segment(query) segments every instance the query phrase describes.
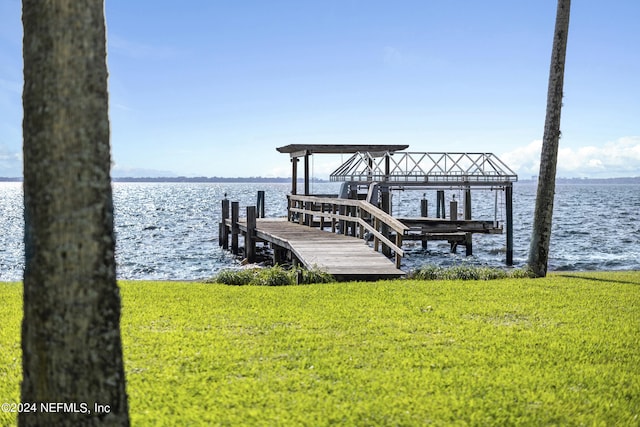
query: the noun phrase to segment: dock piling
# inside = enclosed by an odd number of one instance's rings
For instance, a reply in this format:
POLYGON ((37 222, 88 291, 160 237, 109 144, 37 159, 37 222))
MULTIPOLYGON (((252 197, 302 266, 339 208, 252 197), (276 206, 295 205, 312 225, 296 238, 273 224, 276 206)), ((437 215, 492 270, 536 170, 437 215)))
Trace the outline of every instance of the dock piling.
POLYGON ((238 255, 239 251, 238 235, 239 233, 238 221, 239 217, 239 202, 235 201, 231 201, 231 217, 232 251, 233 255, 238 255))
POLYGON ((256 206, 257 214, 257 218, 265 218, 265 191, 263 190, 258 190, 257 195, 257 201, 256 206))
MULTIPOLYGON (((421 216, 426 218, 427 216, 428 218, 428 201, 426 198, 426 194, 427 193, 423 194, 423 198, 421 201, 421 216)), ((428 241, 425 237, 422 241, 422 247, 423 249, 427 249, 428 241)))
POLYGON ((249 263, 255 263, 256 247, 256 241, 255 237, 256 231, 256 218, 257 208, 254 206, 246 206, 246 212, 247 230, 245 236, 245 250, 247 259, 249 263))
POLYGON ((222 215, 219 231, 219 244, 224 250, 228 250, 229 243, 228 243, 229 231, 226 225, 226 220, 229 219, 229 213, 230 207, 229 200, 225 197, 222 201, 222 215))
POLYGON ((445 194, 444 190, 437 190, 436 194, 437 198, 437 213, 436 217, 438 218, 442 218, 444 219, 446 217, 445 212, 445 194))

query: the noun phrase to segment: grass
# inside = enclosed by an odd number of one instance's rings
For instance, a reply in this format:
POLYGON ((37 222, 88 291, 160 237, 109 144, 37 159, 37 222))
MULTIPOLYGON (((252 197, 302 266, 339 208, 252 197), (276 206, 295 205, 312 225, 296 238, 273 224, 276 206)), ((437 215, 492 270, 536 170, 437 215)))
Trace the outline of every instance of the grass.
MULTIPOLYGON (((336 283, 289 287, 231 286, 216 284, 141 282, 121 282, 123 301, 122 329, 132 425, 465 425, 640 425, 640 272, 552 275, 544 279, 500 279, 488 281, 438 281, 404 280, 370 283, 336 283)), ((0 284, 0 394, 4 401, 17 401, 19 395, 21 288, 18 284, 0 284)), ((16 423, 10 414, 0 413, 0 425, 16 423)))

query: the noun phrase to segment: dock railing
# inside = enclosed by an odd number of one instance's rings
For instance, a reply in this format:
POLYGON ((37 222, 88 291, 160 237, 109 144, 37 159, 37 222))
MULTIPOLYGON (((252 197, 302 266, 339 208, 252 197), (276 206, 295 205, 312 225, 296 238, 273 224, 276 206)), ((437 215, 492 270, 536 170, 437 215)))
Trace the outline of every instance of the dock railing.
POLYGON ((404 255, 402 244, 403 237, 409 228, 400 221, 367 201, 360 200, 298 195, 288 195, 288 220, 309 226, 319 226, 321 230, 330 225, 331 231, 362 238, 373 237, 375 251, 381 250, 385 255, 390 256, 394 252, 396 268, 400 268, 401 259, 404 255), (392 232, 396 234, 393 242, 392 232))

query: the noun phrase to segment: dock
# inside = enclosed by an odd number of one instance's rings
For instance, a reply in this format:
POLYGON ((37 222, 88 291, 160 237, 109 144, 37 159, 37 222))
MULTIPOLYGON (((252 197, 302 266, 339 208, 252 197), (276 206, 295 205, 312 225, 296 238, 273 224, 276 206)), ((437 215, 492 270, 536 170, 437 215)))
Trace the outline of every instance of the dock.
POLYGON ((287 195, 287 217, 279 218, 264 218, 264 191, 255 206, 247 206, 245 218, 240 218, 239 202, 222 201, 222 218, 219 231, 220 246, 239 255, 239 236, 244 237, 244 254, 250 264, 256 260, 256 243, 262 242, 271 248, 274 264, 294 264, 309 269, 317 268, 342 280, 375 280, 400 277, 405 274, 400 268, 404 254, 403 241, 421 241, 424 249, 430 240, 447 240, 453 253, 460 244, 466 246, 466 255, 472 255, 472 234, 502 234, 506 229, 506 265, 513 265, 513 238, 512 185, 518 176, 492 153, 402 152, 407 145, 353 145, 310 144, 279 147, 278 152, 290 154, 292 169, 291 193, 287 195), (339 194, 328 195, 310 195, 310 156, 315 153, 328 154, 353 153, 329 178, 342 184, 339 194), (407 190, 436 191, 436 217, 429 217, 427 200, 422 196, 419 217, 397 218, 392 215, 391 192, 407 190), (494 220, 472 219, 471 190, 491 190, 495 195, 494 220), (463 196, 463 214, 458 219, 458 200, 453 196, 446 213, 445 189, 457 189, 463 196), (297 194, 298 178, 298 163, 301 157, 304 161, 304 194, 297 194), (498 193, 504 193, 506 220, 497 221, 498 193))
MULTIPOLYGON (((276 218, 270 219, 258 218, 256 222, 255 235, 256 240, 271 244, 275 254, 282 260, 287 256, 281 251, 289 251, 293 256, 293 260, 308 269, 319 269, 334 276, 339 280, 371 280, 388 279, 401 277, 406 274, 397 268, 391 260, 368 245, 362 239, 329 232, 299 224, 276 218)), ((247 231, 247 221, 240 221, 238 225, 239 231, 246 235, 247 231)))

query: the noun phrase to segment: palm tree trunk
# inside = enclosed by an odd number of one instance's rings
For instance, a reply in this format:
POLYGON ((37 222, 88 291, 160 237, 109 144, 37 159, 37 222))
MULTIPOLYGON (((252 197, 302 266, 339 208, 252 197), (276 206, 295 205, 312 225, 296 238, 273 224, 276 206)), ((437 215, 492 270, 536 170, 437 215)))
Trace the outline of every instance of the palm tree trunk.
POLYGON ((537 277, 544 277, 547 273, 555 188, 556 170, 560 133, 560 123, 563 93, 563 86, 566 50, 569 25, 570 9, 570 0, 558 0, 548 88, 547 106, 536 201, 529 257, 529 267, 537 277))
POLYGON ((120 331, 120 298, 115 272, 112 194, 110 175, 110 154, 104 4, 99 0, 23 0, 24 56, 23 125, 25 232, 24 312, 22 328, 23 374, 21 397, 23 402, 61 403, 67 405, 48 413, 40 405, 35 412, 19 414, 18 421, 20 426, 129 425, 120 331), (96 404, 103 406, 96 412, 96 404))

